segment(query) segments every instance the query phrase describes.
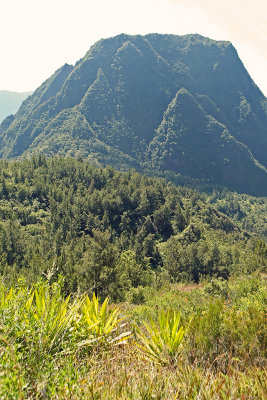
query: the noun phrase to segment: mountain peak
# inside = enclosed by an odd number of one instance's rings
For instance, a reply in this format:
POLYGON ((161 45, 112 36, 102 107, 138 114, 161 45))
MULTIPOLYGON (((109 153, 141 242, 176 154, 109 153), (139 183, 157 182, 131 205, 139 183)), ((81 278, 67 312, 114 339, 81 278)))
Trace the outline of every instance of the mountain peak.
POLYGON ((156 168, 163 174, 171 172, 189 178, 226 186, 233 189, 259 195, 267 192, 266 156, 267 152, 267 122, 266 99, 250 78, 232 44, 227 41, 216 41, 197 34, 190 34, 181 36, 152 33, 144 36, 121 34, 111 38, 100 40, 90 48, 86 55, 73 66, 66 64, 45 81, 24 103, 16 115, 0 127, 0 156, 11 158, 40 151, 46 154, 83 154, 85 158, 103 163, 111 163, 119 168, 135 165, 140 170, 156 168), (49 146, 44 142, 49 136, 49 146))
POLYGON ((185 88, 181 88, 176 94, 174 98, 170 103, 163 117, 169 119, 171 114, 172 118, 172 123, 176 122, 180 125, 182 117, 183 122, 188 121, 186 122, 192 126, 188 131, 192 131, 193 125, 195 121, 199 121, 196 123, 199 125, 201 120, 204 118, 204 114, 203 110, 192 94, 185 88))

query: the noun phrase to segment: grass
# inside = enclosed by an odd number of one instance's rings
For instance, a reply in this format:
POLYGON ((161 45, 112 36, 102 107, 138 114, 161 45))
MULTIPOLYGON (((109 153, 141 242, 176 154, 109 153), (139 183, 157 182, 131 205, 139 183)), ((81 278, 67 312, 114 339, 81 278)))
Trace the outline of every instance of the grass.
POLYGON ((183 399, 232 400, 266 399, 267 376, 266 371, 266 280, 256 275, 227 282, 216 280, 189 288, 181 285, 172 286, 155 292, 151 291, 144 304, 140 305, 123 304, 119 307, 110 305, 107 298, 101 305, 95 296, 91 299, 87 296, 72 296, 65 298, 62 292, 62 281, 50 285, 43 281, 29 289, 22 282, 10 289, 0 286, 0 399, 183 399))

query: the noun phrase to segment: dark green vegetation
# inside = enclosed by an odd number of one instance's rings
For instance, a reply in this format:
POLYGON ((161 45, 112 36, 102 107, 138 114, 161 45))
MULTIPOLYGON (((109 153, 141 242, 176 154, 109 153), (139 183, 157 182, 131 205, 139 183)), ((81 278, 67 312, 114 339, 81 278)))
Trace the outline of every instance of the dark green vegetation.
POLYGON ((242 230, 253 232, 262 237, 266 242, 267 238, 267 198, 257 198, 243 194, 239 194, 223 190, 213 190, 213 192, 208 194, 203 194, 205 198, 209 203, 217 208, 221 212, 232 218, 242 230))
POLYGON ((22 103, 26 98, 32 94, 32 92, 25 92, 21 93, 6 91, 0 91, 0 123, 8 116, 17 112, 22 103))
POLYGON ((30 290, 22 280, 10 289, 0 285, 0 399, 69 399, 172 400, 229 400, 264 400, 266 396, 266 323, 265 319, 266 299, 266 284, 257 274, 245 278, 226 281, 214 278, 210 283, 200 286, 171 285, 161 290, 151 290, 141 305, 135 306, 125 303, 120 309, 107 306, 107 302, 100 306, 95 297, 90 301, 87 296, 73 296, 66 298, 62 293, 62 278, 50 285, 46 282, 39 282, 30 290), (119 318, 124 314, 123 321, 119 318))
POLYGON ((25 101, 15 117, 6 119, 0 129, 0 157, 11 158, 41 153, 51 156, 57 154, 86 158, 102 165, 111 165, 119 169, 134 168, 154 174, 172 174, 176 181, 193 185, 221 185, 237 191, 257 196, 267 196, 267 134, 266 99, 250 78, 231 43, 211 40, 197 35, 180 36, 151 34, 143 37, 122 35, 97 42, 75 66, 65 65, 38 88, 30 98, 25 101))
MULTIPOLYGON (((235 222, 207 203, 204 198, 191 189, 175 187, 158 178, 148 178, 132 170, 128 172, 117 172, 111 168, 96 168, 85 162, 72 159, 51 158, 47 160, 43 155, 19 162, 0 161, 0 271, 6 284, 15 283, 19 276, 24 276, 29 283, 34 283, 41 275, 55 279, 60 274, 64 275, 65 292, 85 291, 97 293, 100 298, 109 295, 114 302, 132 298, 135 303, 141 301, 147 287, 159 287, 166 282, 188 281, 197 283, 206 277, 224 277, 245 273, 251 273, 256 270, 264 271, 267 263, 267 245, 259 236, 242 231, 235 222)), ((259 212, 255 204, 255 213, 251 212, 251 218, 259 212)), ((256 224, 256 231, 262 228, 256 224)))

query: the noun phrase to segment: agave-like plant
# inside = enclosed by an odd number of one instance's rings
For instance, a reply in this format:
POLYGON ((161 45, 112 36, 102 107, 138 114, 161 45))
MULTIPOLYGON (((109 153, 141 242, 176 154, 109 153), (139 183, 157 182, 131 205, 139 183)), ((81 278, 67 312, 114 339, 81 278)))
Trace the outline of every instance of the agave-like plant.
POLYGON ((69 345, 71 333, 74 327, 77 309, 80 307, 79 302, 74 302, 70 305, 70 295, 65 299, 62 297, 60 285, 56 283, 51 286, 47 283, 41 283, 31 290, 31 291, 25 305, 25 310, 23 318, 24 326, 32 338, 33 342, 43 351, 54 353, 62 351, 65 347, 69 345))
POLYGON ((98 299, 94 294, 91 301, 88 295, 85 296, 83 304, 81 307, 83 327, 83 334, 88 335, 89 333, 89 338, 82 341, 80 345, 90 344, 97 341, 98 342, 114 343, 118 344, 124 342, 131 336, 131 332, 124 332, 120 333, 119 331, 122 326, 122 321, 124 321, 126 317, 120 318, 119 313, 119 307, 110 308, 109 304, 109 300, 110 299, 106 298, 101 306, 98 299))
POLYGON ((6 290, 1 284, 0 295, 0 308, 1 310, 4 309, 13 297, 14 290, 12 287, 10 290, 6 290))
POLYGON ((137 327, 137 336, 141 343, 138 343, 138 345, 144 355, 159 364, 168 364, 176 361, 179 353, 181 349, 183 340, 188 328, 186 329, 182 326, 180 324, 181 313, 176 313, 175 310, 170 310, 166 311, 162 310, 158 316, 158 320, 156 323, 151 317, 150 324, 144 322, 145 332, 141 330, 137 327))
POLYGON ((41 281, 30 289, 23 285, 7 290, 0 284, 0 336, 9 343, 18 345, 20 350, 23 354, 32 356, 46 354, 70 353, 84 346, 91 347, 100 344, 118 344, 124 342, 131 336, 131 332, 122 331, 124 318, 119 317, 119 307, 110 308, 108 297, 100 306, 98 298, 94 295, 91 301, 87 295, 80 298, 76 297, 70 297, 64 298, 61 291, 61 282, 56 282, 51 285, 47 282, 41 281))
POLYGON ((12 288, 8 291, 0 288, 0 313, 1 317, 0 330, 6 339, 12 343, 16 342, 19 346, 20 350, 26 354, 32 354, 36 352, 40 354, 45 353, 55 354, 60 352, 70 346, 72 338, 72 333, 75 327, 77 316, 77 311, 80 306, 79 301, 70 302, 70 296, 64 299, 61 292, 61 285, 57 282, 52 285, 42 281, 29 289, 25 286, 21 285, 16 288, 12 288))

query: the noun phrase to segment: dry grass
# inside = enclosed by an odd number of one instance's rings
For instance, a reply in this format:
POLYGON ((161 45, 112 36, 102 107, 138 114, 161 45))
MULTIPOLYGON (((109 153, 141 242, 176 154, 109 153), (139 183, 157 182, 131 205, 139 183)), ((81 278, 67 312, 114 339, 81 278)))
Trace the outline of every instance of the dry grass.
POLYGON ((87 367, 91 371, 86 375, 81 377, 79 381, 79 392, 72 394, 74 399, 85 398, 89 399, 152 400, 169 400, 173 399, 187 400, 191 399, 206 400, 218 400, 229 399, 233 400, 266 399, 267 376, 266 371, 255 367, 251 367, 241 371, 231 366, 227 374, 215 370, 211 367, 206 369, 190 364, 182 358, 176 365, 160 366, 143 358, 133 343, 126 346, 111 349, 108 353, 99 354, 87 360, 87 367))
MULTIPOLYGON (((67 303, 57 286, 49 288, 46 284, 37 285, 40 293, 44 293, 42 307, 32 298, 34 291, 24 288, 8 291, 2 287, 0 301, 0 399, 42 399, 143 400, 267 400, 266 345, 266 322, 264 318, 264 311, 266 299, 266 288, 264 282, 257 278, 242 280, 229 284, 227 301, 218 295, 218 291, 225 292, 225 284, 220 281, 208 286, 208 291, 193 287, 197 290, 181 291, 173 290, 152 299, 150 305, 136 306, 141 328, 144 328, 144 315, 156 313, 154 300, 164 309, 170 304, 184 313, 181 324, 187 326, 189 315, 194 314, 194 318, 178 352, 165 364, 155 363, 143 353, 137 343, 139 337, 131 336, 125 344, 110 340, 90 340, 90 344, 85 346, 76 346, 80 341, 93 333, 90 320, 88 331, 81 313, 83 302, 73 310, 73 305, 80 301, 74 298, 72 303, 67 303), (61 319, 62 323, 70 311, 75 310, 73 319, 66 326, 63 333, 54 330, 55 315, 61 315, 64 304, 66 308, 61 319)), ((126 324, 115 330, 117 322, 110 331, 111 337, 120 337, 120 332, 134 330, 131 317, 126 324)), ((96 326, 106 328, 113 309, 112 306, 105 319, 101 317, 96 326)), ((105 302, 102 306, 97 304, 96 312, 90 316, 97 316, 101 310, 105 310, 105 302)), ((124 304, 123 310, 129 309, 133 318, 133 305, 124 304)), ((160 324, 155 317, 155 322, 159 328, 160 324)))

